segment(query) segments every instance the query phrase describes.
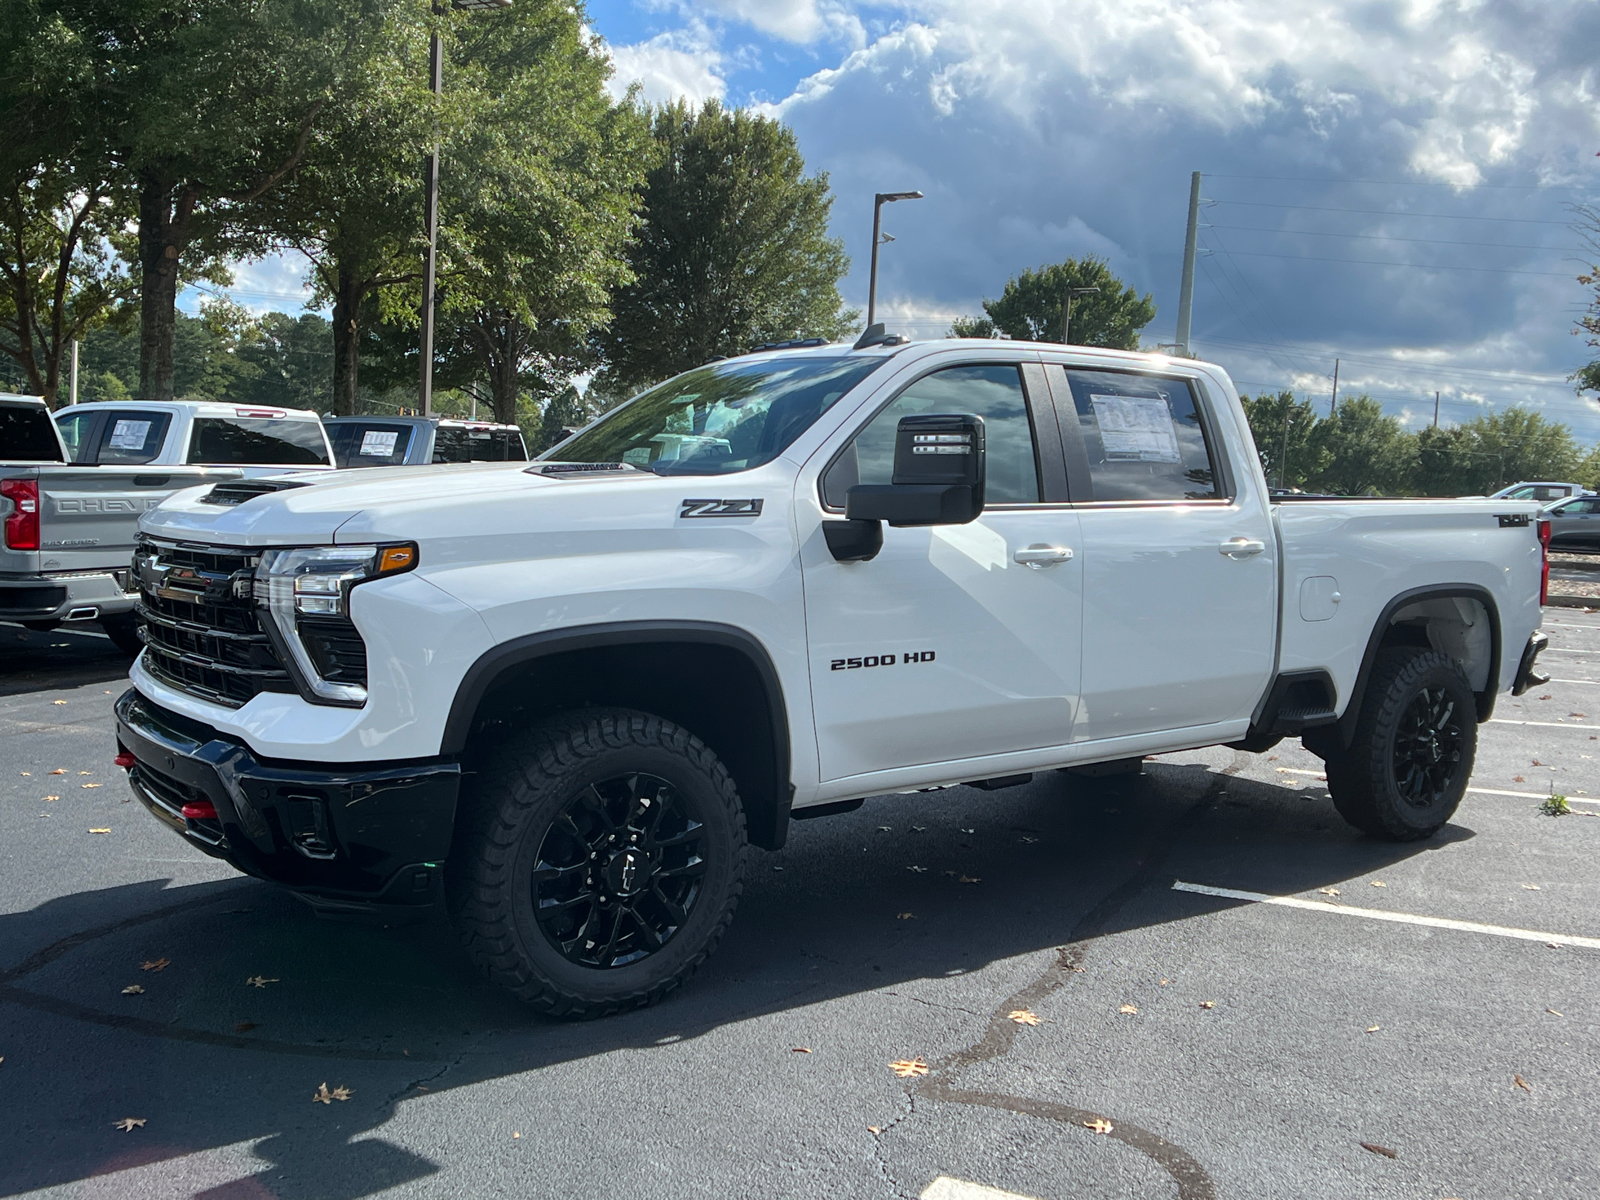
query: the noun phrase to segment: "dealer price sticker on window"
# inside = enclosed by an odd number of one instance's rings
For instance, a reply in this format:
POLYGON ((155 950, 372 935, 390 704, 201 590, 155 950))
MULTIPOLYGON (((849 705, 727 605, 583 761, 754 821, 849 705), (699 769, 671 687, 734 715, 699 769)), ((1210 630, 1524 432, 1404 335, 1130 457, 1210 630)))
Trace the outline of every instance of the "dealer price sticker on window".
POLYGON ((369 430, 364 432, 363 438, 359 452, 361 456, 388 457, 392 456, 398 439, 398 431, 383 431, 369 430))
POLYGON ((1181 462, 1179 446, 1171 412, 1165 399, 1158 397, 1095 394, 1089 397, 1095 411, 1106 461, 1181 462))
POLYGON ((116 420, 108 443, 109 448, 134 451, 142 450, 153 422, 146 420, 116 420))

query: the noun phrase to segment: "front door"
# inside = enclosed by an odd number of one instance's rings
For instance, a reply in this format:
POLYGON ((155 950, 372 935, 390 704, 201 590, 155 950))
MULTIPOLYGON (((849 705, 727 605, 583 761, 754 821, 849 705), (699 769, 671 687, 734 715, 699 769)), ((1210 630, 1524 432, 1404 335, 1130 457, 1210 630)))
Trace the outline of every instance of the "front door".
POLYGON ((912 382, 866 424, 823 476, 823 506, 838 514, 851 483, 890 483, 895 430, 902 416, 927 413, 974 413, 986 421, 986 511, 970 525, 884 529, 883 549, 870 562, 835 562, 818 531, 803 539, 802 563, 821 778, 827 782, 865 773, 1065 744, 1071 737, 1078 692, 1082 574, 1077 515, 1066 504, 1065 484, 1053 414, 1038 366, 990 360, 935 369, 912 382))
POLYGON ((1080 506, 1084 605, 1082 698, 1074 741, 1092 741, 1247 720, 1271 679, 1276 643, 1278 551, 1266 502, 1245 472, 1228 472, 1196 382, 1134 371, 1089 370, 1051 365, 1046 367, 1067 449, 1067 470, 1088 475, 1092 492, 1080 506))

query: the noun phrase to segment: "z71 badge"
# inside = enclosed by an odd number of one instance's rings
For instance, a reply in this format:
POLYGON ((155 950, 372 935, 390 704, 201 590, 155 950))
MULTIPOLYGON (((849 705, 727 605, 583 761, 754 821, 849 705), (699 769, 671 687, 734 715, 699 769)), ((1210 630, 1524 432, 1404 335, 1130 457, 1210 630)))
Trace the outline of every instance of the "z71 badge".
POLYGON ((746 499, 684 499, 678 516, 683 518, 757 517, 762 513, 763 502, 761 498, 746 499))

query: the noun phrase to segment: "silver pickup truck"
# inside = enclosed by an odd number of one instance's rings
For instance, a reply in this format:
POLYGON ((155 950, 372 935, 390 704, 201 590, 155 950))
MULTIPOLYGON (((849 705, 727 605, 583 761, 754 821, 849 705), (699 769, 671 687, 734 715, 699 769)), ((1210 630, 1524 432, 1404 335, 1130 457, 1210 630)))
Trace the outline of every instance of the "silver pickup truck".
POLYGON ((132 655, 140 646, 132 611, 138 597, 130 589, 129 570, 140 516, 177 491, 209 482, 226 482, 250 475, 331 468, 331 454, 316 415, 252 410, 190 402, 151 404, 130 403, 79 405, 53 415, 37 397, 0 395, 0 620, 46 630, 68 621, 97 621, 118 646, 132 655), (286 444, 282 435, 291 424, 294 441, 286 444))

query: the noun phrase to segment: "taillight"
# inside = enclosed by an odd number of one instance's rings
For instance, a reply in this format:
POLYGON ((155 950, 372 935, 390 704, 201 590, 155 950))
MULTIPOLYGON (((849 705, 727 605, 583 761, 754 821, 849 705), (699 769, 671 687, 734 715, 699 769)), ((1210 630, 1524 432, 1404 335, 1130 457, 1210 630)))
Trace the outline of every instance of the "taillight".
POLYGON ((39 550, 39 495, 37 482, 32 479, 15 478, 0 480, 0 495, 12 502, 13 511, 4 520, 4 542, 7 548, 15 550, 39 550))
POLYGON ((1552 529, 1550 520, 1541 518, 1537 520, 1537 534, 1541 549, 1542 566, 1540 600, 1541 606, 1547 603, 1549 580, 1549 545, 1551 538, 1552 529))

